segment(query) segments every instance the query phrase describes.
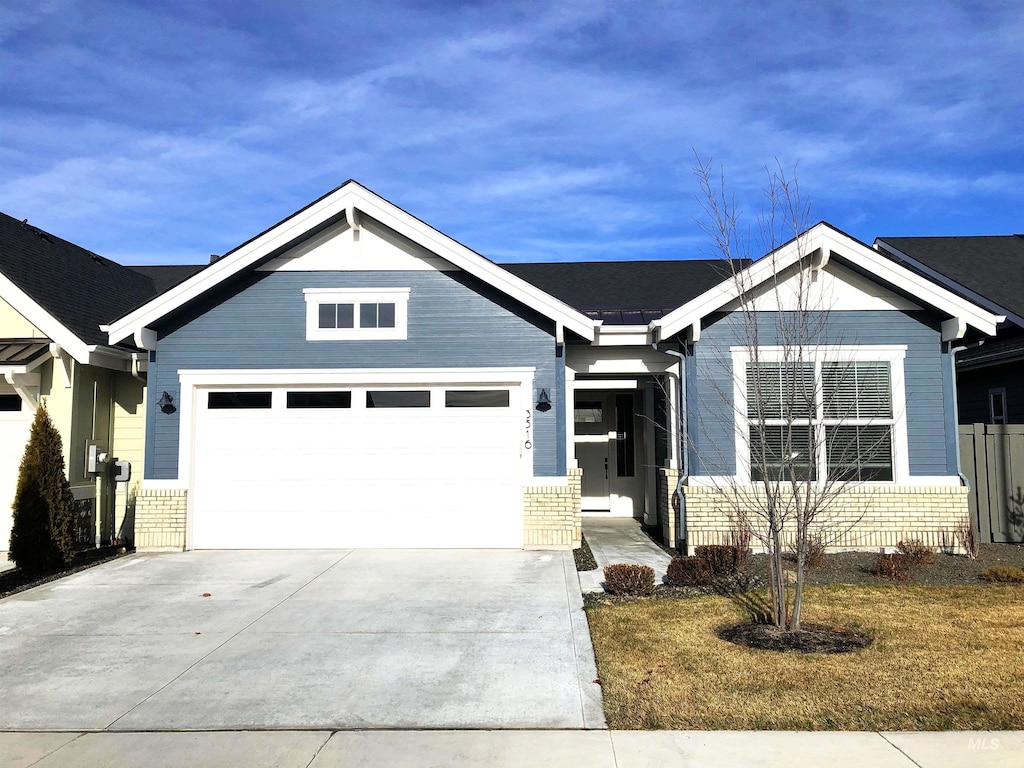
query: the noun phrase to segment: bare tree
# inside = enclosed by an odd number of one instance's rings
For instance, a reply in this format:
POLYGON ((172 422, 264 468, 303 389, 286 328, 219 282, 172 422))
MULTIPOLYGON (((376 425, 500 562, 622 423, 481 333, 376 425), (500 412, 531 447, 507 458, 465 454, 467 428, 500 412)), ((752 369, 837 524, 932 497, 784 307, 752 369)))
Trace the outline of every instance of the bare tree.
MULTIPOLYGON (((752 231, 744 229, 735 199, 727 194, 724 175, 698 156, 694 172, 700 185, 701 226, 731 276, 737 298, 727 310, 734 325, 735 344, 715 357, 737 362, 727 383, 707 377, 726 406, 716 412, 733 416, 738 456, 749 464, 729 472, 719 451, 708 451, 699 459, 705 464, 721 464, 723 471, 708 473, 735 524, 748 531, 767 555, 773 623, 791 632, 800 630, 808 552, 811 543, 833 544, 859 521, 864 513, 838 501, 853 486, 864 481, 892 479, 892 396, 888 362, 844 359, 835 352, 842 345, 841 330, 831 323, 829 294, 822 289, 820 272, 829 254, 810 250, 807 234, 809 209, 801 196, 795 168, 790 174, 778 163, 766 172, 765 207, 752 231), (788 553, 796 555, 792 570, 786 570, 788 553)), ((684 449, 693 447, 683 433, 684 449)))

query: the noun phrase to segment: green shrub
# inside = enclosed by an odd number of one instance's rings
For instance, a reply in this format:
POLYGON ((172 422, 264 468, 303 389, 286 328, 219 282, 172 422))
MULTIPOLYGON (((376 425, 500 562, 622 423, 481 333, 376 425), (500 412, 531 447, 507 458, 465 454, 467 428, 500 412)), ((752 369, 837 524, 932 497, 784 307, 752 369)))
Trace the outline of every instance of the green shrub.
POLYGON ((603 572, 606 592, 615 595, 641 596, 650 595, 654 590, 655 582, 653 569, 648 566, 633 564, 613 564, 605 567, 603 572))
POLYGON ((714 577, 733 575, 738 569, 740 562, 738 547, 730 545, 708 545, 694 547, 694 555, 708 562, 714 577))
POLYGON ((877 555, 871 572, 876 576, 896 581, 903 581, 908 580, 913 563, 908 555, 902 553, 882 554, 877 555))
POLYGON ((1024 570, 1018 567, 1008 566, 997 566, 989 568, 982 573, 980 577, 985 580, 994 583, 1013 583, 1017 584, 1024 583, 1024 570))
POLYGON ((900 540, 897 546, 898 552, 907 556, 911 563, 911 567, 934 564, 935 554, 934 550, 919 539, 900 540))
POLYGON ((666 577, 667 583, 671 586, 678 587, 682 586, 695 587, 705 586, 711 582, 713 577, 711 566, 705 559, 697 557, 673 557, 669 564, 666 577))
POLYGON ((14 503, 9 558, 22 570, 32 573, 43 573, 58 570, 70 564, 74 553, 73 543, 74 499, 66 476, 60 435, 42 405, 36 411, 27 446, 21 462, 14 503))

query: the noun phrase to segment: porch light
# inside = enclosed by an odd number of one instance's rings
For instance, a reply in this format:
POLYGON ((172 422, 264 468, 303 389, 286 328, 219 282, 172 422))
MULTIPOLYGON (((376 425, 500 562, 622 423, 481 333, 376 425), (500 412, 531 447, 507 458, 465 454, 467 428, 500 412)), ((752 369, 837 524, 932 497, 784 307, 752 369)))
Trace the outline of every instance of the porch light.
POLYGON ((546 389, 541 389, 536 406, 536 409, 541 412, 545 412, 551 410, 551 404, 548 392, 546 389))
POLYGON ((173 398, 167 391, 163 391, 161 396, 157 403, 162 412, 167 413, 172 413, 176 410, 173 404, 173 398))

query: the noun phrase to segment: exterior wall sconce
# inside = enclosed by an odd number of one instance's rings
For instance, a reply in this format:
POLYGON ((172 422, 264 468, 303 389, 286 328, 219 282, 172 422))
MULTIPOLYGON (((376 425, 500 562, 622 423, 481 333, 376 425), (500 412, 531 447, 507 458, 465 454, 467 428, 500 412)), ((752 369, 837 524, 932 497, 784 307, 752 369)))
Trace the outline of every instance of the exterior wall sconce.
POLYGON ((537 400, 536 409, 541 412, 547 412, 552 408, 551 403, 547 389, 542 389, 537 400))
POLYGON ((157 403, 158 406, 163 413, 168 414, 176 412, 176 408, 173 404, 173 398, 167 391, 163 391, 160 398, 157 403))

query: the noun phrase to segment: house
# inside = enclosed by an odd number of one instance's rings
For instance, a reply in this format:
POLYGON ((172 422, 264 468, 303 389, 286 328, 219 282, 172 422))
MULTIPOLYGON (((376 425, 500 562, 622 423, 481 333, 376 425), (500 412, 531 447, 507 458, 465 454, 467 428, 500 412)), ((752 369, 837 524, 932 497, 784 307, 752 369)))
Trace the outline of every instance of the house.
MULTIPOLYGON (((855 443, 870 432, 886 446, 842 459, 822 454, 820 472, 864 479, 836 502, 855 512, 858 521, 837 546, 891 546, 908 533, 937 539, 952 530, 968 509, 957 466, 952 345, 995 333, 999 316, 898 264, 823 222, 752 265, 700 261, 497 265, 351 180, 105 327, 110 345, 130 343, 148 352, 145 471, 135 508, 135 541, 142 548, 490 547, 565 548, 578 545, 583 514, 633 516, 660 528, 667 544, 684 547, 719 541, 730 532, 718 478, 751 487, 744 371, 750 371, 738 320, 741 303, 753 297, 763 324, 761 361, 781 367, 772 321, 792 311, 793 286, 810 279, 824 326, 820 352, 856 362, 857 380, 841 393, 864 412, 845 439, 855 443), (684 502, 679 510, 671 503, 678 487, 684 502)), ((814 413, 806 428, 820 429, 829 417, 814 413)), ((828 376, 827 362, 817 361, 809 376, 828 376)))
POLYGON ((986 339, 959 352, 957 356, 957 373, 959 420, 961 424, 1024 424, 1024 317, 1024 235, 999 236, 901 237, 876 238, 874 245, 882 253, 991 311, 1006 317, 994 339, 986 339))
POLYGON ((109 344, 99 325, 154 296, 153 280, 22 221, 0 213, 0 550, 9 546, 12 504, 15 494, 18 470, 36 408, 44 403, 62 438, 66 473, 78 506, 76 544, 83 547, 131 539, 131 508, 143 466, 145 394, 145 356, 127 346, 109 344), (115 458, 133 466, 135 474, 131 481, 117 482, 115 458))

